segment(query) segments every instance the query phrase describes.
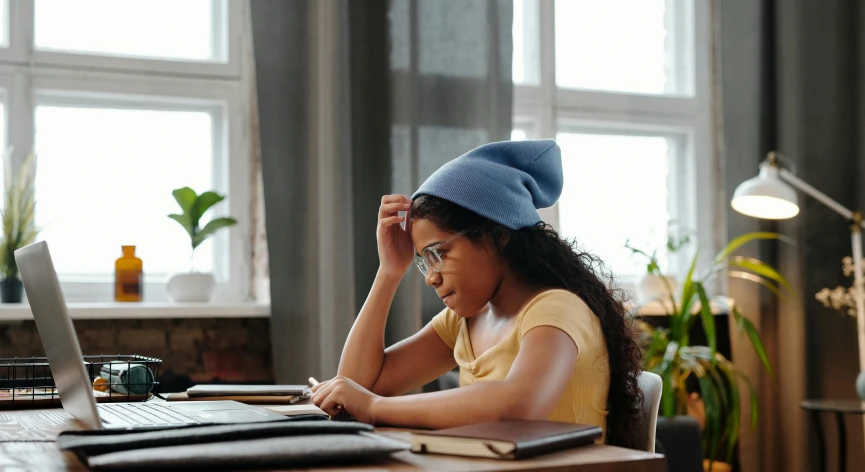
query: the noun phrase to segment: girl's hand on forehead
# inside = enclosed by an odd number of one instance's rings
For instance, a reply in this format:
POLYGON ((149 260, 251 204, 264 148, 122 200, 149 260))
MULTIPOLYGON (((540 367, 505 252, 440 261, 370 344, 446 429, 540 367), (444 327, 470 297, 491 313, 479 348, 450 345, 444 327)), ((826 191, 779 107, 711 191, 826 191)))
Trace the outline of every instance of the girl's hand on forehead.
POLYGON ((409 234, 410 226, 408 222, 408 212, 411 207, 411 201, 406 195, 383 195, 378 214, 378 222, 376 234, 381 274, 391 277, 401 278, 414 259, 414 248, 409 234), (406 221, 405 230, 401 225, 402 221, 406 221), (404 216, 398 213, 405 212, 404 216))

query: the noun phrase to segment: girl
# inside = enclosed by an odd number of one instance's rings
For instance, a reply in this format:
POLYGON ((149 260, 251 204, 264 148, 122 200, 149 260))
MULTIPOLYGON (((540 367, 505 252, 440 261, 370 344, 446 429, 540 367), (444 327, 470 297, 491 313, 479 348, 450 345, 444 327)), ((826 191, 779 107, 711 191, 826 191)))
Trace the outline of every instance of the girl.
POLYGON ((399 194, 382 197, 377 234, 380 267, 368 297, 348 335, 336 377, 313 388, 313 402, 332 415, 343 409, 365 423, 418 428, 440 428, 505 419, 542 419, 599 425, 608 443, 630 448, 635 444, 642 398, 637 385, 641 354, 633 336, 620 298, 601 281, 601 261, 589 254, 577 251, 541 220, 536 209, 552 206, 562 192, 562 170, 559 146, 551 140, 494 143, 482 146, 444 165, 432 175, 410 199, 399 194), (392 299, 404 273, 413 260, 446 307, 415 335, 385 349, 384 329, 392 299), (438 392, 401 396, 447 373, 457 365, 460 369, 460 388, 438 392))

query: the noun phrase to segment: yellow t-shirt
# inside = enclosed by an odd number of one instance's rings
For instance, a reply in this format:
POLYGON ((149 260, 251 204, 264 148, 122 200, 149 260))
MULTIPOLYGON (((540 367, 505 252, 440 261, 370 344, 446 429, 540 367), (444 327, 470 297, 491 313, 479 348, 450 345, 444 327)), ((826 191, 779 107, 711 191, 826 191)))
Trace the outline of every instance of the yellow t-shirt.
POLYGON ((578 348, 578 358, 569 384, 549 419, 562 422, 594 424, 606 431, 606 406, 610 379, 608 354, 599 320, 578 296, 566 290, 556 289, 540 293, 526 305, 517 316, 516 325, 509 336, 476 358, 473 353, 466 321, 447 308, 434 317, 431 322, 433 327, 442 340, 454 351, 454 357, 460 368, 460 386, 470 385, 476 382, 505 380, 519 351, 522 338, 532 329, 539 326, 552 326, 565 332, 574 342, 578 348))

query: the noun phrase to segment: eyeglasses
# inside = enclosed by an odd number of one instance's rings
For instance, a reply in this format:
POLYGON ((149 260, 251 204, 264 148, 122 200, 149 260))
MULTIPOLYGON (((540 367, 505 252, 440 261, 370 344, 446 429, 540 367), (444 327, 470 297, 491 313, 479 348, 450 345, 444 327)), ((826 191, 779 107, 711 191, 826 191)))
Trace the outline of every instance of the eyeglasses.
POLYGON ((425 278, 431 268, 435 272, 441 272, 442 266, 443 265, 442 256, 438 251, 438 249, 464 235, 473 228, 469 228, 454 235, 444 241, 428 247, 424 248, 421 255, 415 255, 414 257, 415 263, 425 278))

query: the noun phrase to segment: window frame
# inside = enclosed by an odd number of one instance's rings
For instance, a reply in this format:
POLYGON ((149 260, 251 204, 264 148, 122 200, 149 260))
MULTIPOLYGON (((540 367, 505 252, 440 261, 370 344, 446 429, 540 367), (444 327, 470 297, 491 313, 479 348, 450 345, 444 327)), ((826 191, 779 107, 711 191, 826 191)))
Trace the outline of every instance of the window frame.
MULTIPOLYGON (((252 85, 251 68, 243 52, 251 48, 247 0, 212 0, 215 4, 225 1, 227 16, 228 62, 223 64, 105 56, 59 52, 33 51, 33 4, 28 0, 10 0, 10 48, 0 48, 0 97, 4 97, 7 116, 7 141, 16 148, 12 164, 13 172, 19 168, 24 155, 20 150, 34 148, 36 107, 43 104, 94 107, 206 111, 214 116, 213 150, 214 188, 228 195, 226 200, 212 210, 215 216, 249 214, 251 183, 249 128, 252 122, 249 98, 252 85)), ((215 234, 214 275, 218 281, 213 302, 241 302, 249 299, 249 245, 250 223, 247 218, 238 218, 238 225, 215 234)), ((66 299, 72 301, 113 301, 113 276, 107 271, 99 276, 77 276, 73 274, 59 274, 66 299)), ((155 274, 145 281, 146 300, 157 302, 168 300, 166 285, 168 276, 155 274)))
MULTIPOLYGON (((535 132, 527 134, 529 138, 555 137, 557 133, 583 129, 595 133, 650 134, 676 137, 680 160, 675 167, 675 185, 669 187, 671 211, 678 223, 696 232, 696 246, 668 257, 671 274, 681 277, 685 275, 694 251, 699 251, 698 265, 708 264, 720 245, 715 235, 718 224, 715 218, 719 187, 715 165, 715 149, 712 122, 712 75, 711 64, 712 50, 710 5, 700 1, 665 0, 679 9, 674 38, 693 37, 693 42, 677 42, 678 53, 690 63, 677 72, 675 80, 687 82, 681 94, 658 95, 559 88, 556 83, 555 52, 555 0, 535 0, 539 20, 537 32, 526 31, 526 38, 536 37, 540 53, 540 81, 538 85, 514 84, 514 129, 530 124, 535 132), (693 22, 686 19, 692 14, 693 22)), ((542 218, 559 230, 558 209, 558 204, 540 211, 542 218)), ((628 279, 619 281, 627 289, 635 281, 628 279)))

